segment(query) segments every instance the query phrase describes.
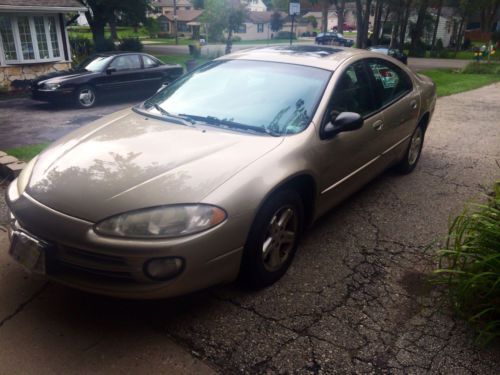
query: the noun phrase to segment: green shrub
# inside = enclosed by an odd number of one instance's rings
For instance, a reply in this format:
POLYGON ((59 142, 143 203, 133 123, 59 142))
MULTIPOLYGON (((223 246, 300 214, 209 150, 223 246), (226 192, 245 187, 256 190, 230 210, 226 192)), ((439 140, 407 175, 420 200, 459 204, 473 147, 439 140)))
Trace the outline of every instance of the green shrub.
POLYGON ((116 47, 115 46, 114 41, 110 38, 105 38, 95 43, 94 48, 96 53, 97 52, 101 52, 114 51, 116 47))
POLYGON ((490 63, 490 64, 474 62, 470 62, 463 70, 462 72, 464 73, 471 74, 500 74, 500 64, 498 63, 490 63))
POLYGON ((478 331, 478 342, 486 343, 500 336, 500 181, 494 185, 494 191, 485 204, 478 204, 470 205, 458 216, 453 221, 450 226, 445 248, 438 251, 439 259, 439 267, 435 272, 437 283, 445 286, 452 307, 478 331))
MULTIPOLYGON (((278 39, 290 39, 290 36, 291 32, 289 31, 280 31, 276 34, 275 38, 278 39)), ((292 35, 292 39, 296 39, 296 35, 294 32, 292 35)))
POLYGON ((81 37, 70 37, 69 39, 72 56, 72 62, 73 66, 76 66, 94 52, 94 45, 92 40, 87 38, 81 37))
POLYGON ((173 38, 173 37, 170 33, 166 32, 158 32, 158 38, 162 38, 167 39, 173 38))
POLYGON ((232 37, 232 41, 235 42, 241 42, 242 38, 240 36, 236 35, 232 37))
POLYGON ((144 47, 141 41, 137 38, 125 38, 120 41, 120 42, 118 49, 122 51, 129 51, 140 52, 142 51, 144 47))
POLYGON ((500 43, 500 31, 497 31, 493 32, 491 37, 492 41, 495 45, 495 43, 500 43))

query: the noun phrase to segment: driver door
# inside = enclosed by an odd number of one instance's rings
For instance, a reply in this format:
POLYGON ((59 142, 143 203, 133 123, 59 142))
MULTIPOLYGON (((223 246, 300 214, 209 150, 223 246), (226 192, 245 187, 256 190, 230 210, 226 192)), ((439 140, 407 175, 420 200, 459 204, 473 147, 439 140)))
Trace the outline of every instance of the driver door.
POLYGON ((338 133, 330 139, 323 139, 319 141, 315 149, 320 180, 320 195, 318 208, 325 211, 358 189, 372 178, 383 170, 384 166, 379 155, 383 152, 380 140, 382 139, 384 122, 383 111, 377 109, 373 94, 366 63, 362 60, 352 64, 343 70, 334 87, 324 118, 322 126, 333 119, 342 112, 353 112, 358 113, 363 117, 364 123, 360 129, 338 133))

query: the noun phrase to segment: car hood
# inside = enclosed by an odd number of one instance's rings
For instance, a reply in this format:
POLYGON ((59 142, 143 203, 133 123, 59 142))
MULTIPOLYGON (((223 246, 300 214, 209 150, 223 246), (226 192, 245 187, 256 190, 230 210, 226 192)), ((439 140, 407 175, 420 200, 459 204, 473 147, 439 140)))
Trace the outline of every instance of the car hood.
POLYGON ((192 127, 149 118, 129 110, 125 110, 104 118, 65 137, 40 154, 34 166, 26 191, 32 198, 57 211, 79 218, 95 222, 119 213, 142 208, 162 205, 199 202, 208 194, 245 167, 280 144, 284 138, 237 133, 209 127, 192 127))
POLYGON ((72 79, 83 77, 84 76, 97 75, 100 73, 97 73, 85 70, 67 70, 65 71, 53 72, 40 76, 33 82, 38 83, 44 82, 45 83, 59 83, 68 81, 72 79))

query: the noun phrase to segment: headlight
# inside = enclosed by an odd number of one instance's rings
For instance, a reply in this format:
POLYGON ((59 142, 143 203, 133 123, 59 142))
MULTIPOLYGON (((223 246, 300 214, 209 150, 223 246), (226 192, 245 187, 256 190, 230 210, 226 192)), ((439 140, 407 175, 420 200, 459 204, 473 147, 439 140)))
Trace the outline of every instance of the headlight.
POLYGON ((50 90, 52 91, 58 89, 60 86, 60 84, 56 83, 44 83, 43 85, 43 89, 46 90, 50 90))
POLYGON ((157 207, 129 212, 106 219, 95 226, 95 231, 100 234, 112 236, 135 238, 170 238, 184 236, 204 231, 217 225, 223 222, 227 216, 225 211, 220 208, 214 206, 201 204, 191 204, 187 205, 177 205, 157 207))

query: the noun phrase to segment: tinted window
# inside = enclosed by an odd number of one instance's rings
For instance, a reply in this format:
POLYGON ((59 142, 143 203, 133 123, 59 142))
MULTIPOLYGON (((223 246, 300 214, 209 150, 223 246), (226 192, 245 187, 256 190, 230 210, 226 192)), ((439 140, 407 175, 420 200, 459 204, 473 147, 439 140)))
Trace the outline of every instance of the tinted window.
POLYGON ((371 88, 369 84, 369 78, 364 65, 362 62, 357 62, 350 66, 342 75, 337 82, 331 101, 330 107, 330 111, 336 114, 343 112, 353 112, 358 113, 364 116, 374 111, 371 93, 371 88))
POLYGON ((147 56, 142 56, 144 65, 145 68, 149 68, 156 67, 159 65, 159 62, 147 56))
POLYGON ((110 68, 114 68, 118 71, 136 69, 140 69, 141 67, 140 56, 138 55, 127 55, 123 56, 120 56, 115 58, 110 65, 110 68))
POLYGON ((403 96, 412 89, 411 79, 398 67, 388 62, 381 60, 375 59, 368 62, 369 67, 375 81, 375 96, 379 107, 383 106, 403 96))
POLYGON ((99 72, 103 70, 112 58, 111 56, 94 56, 96 57, 91 57, 85 60, 79 65, 79 69, 84 69, 88 71, 97 72, 99 72))

